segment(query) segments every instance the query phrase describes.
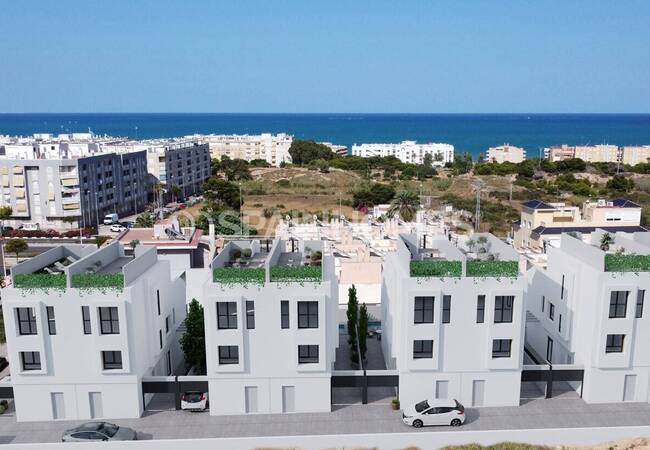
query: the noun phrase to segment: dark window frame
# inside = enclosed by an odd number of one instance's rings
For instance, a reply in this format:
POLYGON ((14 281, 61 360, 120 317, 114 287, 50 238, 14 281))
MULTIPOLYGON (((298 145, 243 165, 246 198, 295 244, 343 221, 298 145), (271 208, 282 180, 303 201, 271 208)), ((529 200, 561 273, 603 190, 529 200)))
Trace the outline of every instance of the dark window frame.
POLYGON ((92 328, 90 314, 90 307, 88 306, 81 306, 82 316, 83 334, 88 335, 92 334, 92 328))
POLYGON ((512 339, 493 339, 492 352, 492 359, 501 358, 511 358, 512 343, 512 339))
POLYGON ((413 340, 413 359, 428 359, 433 358, 433 340, 413 340))
POLYGON ((55 335, 57 334, 56 327, 56 321, 54 307, 52 306, 46 306, 46 311, 48 326, 48 331, 49 335, 55 335))
POLYGON ((638 290, 637 295, 636 303, 635 318, 643 318, 644 304, 645 290, 638 290))
POLYGON ((237 329, 237 302, 226 301, 224 302, 217 302, 217 327, 219 330, 228 329, 237 329))
POLYGON ((100 322, 100 334, 105 335, 109 335, 120 334, 119 319, 118 307, 110 306, 112 307, 99 307, 98 311, 100 322))
POLYGON ((495 296, 495 304, 494 319, 494 323, 512 323, 513 321, 515 296, 502 296, 495 296))
POLYGON ((622 353, 624 350, 625 334, 608 334, 606 338, 606 347, 605 352, 606 354, 611 353, 622 353))
POLYGON ((317 301, 298 301, 298 329, 317 329, 319 326, 319 315, 318 308, 319 306, 317 301))
POLYGON ((123 369, 122 351, 108 351, 104 350, 106 351, 102 351, 102 364, 103 370, 119 370, 123 369))
POLYGON ((484 323, 485 319, 485 309, 486 295, 478 295, 477 300, 477 308, 476 323, 484 323))
POLYGON ((450 323, 451 317, 451 295, 443 295, 442 302, 443 300, 442 319, 442 324, 446 324, 450 323))
POLYGON ((246 328, 249 329, 255 329, 255 302, 251 300, 247 300, 245 303, 246 313, 246 328))
POLYGON ((419 324, 434 323, 434 318, 435 296, 418 296, 414 298, 414 324, 419 324))
POLYGON ((218 346, 218 351, 219 365, 228 365, 239 364, 239 347, 235 345, 222 345, 218 346))
POLYGON ((629 293, 629 291, 611 291, 610 296, 609 311, 608 318, 612 319, 615 318, 625 318, 627 314, 627 308, 629 293))
POLYGON ((18 326, 19 335, 38 335, 38 329, 36 321, 35 309, 31 307, 20 307, 16 309, 16 318, 18 326))
POLYGON ((160 291, 158 290, 156 291, 157 295, 157 313, 159 317, 161 314, 161 306, 160 295, 160 291))
POLYGON ((41 370, 42 368, 40 357, 40 352, 30 351, 26 351, 24 352, 20 352, 21 363, 23 371, 32 371, 41 370))
POLYGON ((551 321, 554 321, 555 317, 555 305, 551 302, 549 302, 548 316, 551 321))
POLYGON ((298 364, 315 364, 319 363, 319 345, 298 345, 298 364))
POLYGON ((285 300, 280 301, 281 317, 281 329, 289 329, 290 327, 290 318, 289 301, 285 300))

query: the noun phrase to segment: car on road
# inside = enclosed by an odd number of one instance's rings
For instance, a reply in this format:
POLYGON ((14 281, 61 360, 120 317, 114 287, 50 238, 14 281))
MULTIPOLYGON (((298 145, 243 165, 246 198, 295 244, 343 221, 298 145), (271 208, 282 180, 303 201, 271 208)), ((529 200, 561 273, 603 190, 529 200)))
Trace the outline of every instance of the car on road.
POLYGON ((204 411, 209 407, 208 394, 207 392, 193 391, 187 391, 182 394, 181 399, 181 410, 198 411, 204 411))
POLYGON ((417 428, 427 425, 442 425, 459 426, 463 424, 466 418, 464 406, 454 399, 435 399, 431 400, 424 400, 411 407, 404 409, 402 417, 405 424, 417 428))
POLYGON ((62 442, 82 442, 105 441, 128 441, 137 439, 137 433, 132 429, 127 427, 123 427, 107 422, 88 422, 76 427, 65 431, 62 436, 62 442))
POLYGON ((110 231, 113 232, 121 232, 127 229, 122 225, 120 224, 114 224, 110 226, 110 231))

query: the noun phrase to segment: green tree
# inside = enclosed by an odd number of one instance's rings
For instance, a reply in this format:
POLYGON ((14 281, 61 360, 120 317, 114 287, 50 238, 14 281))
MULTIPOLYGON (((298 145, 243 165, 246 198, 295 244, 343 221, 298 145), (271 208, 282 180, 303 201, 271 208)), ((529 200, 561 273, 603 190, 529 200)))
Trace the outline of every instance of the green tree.
POLYGON ((62 221, 65 223, 70 224, 70 228, 72 228, 72 223, 78 220, 80 218, 73 216, 65 216, 67 217, 63 217, 62 221))
POLYGON ((99 235, 95 237, 95 242, 98 248, 99 248, 107 241, 112 238, 109 236, 103 235, 99 235))
POLYGON ((172 195, 173 200, 175 203, 178 199, 178 195, 179 196, 181 192, 181 188, 179 186, 175 185, 171 185, 169 189, 169 191, 172 195))
POLYGON ((447 163, 447 166, 450 167, 455 175, 468 173, 472 168, 473 164, 472 155, 468 152, 461 154, 455 154, 453 163, 447 163))
POLYGON ((389 203, 395 196, 395 190, 389 185, 378 183, 372 185, 369 189, 362 189, 353 193, 353 206, 357 207, 364 206, 371 207, 375 205, 389 203))
POLYGON ((252 179, 249 168, 249 163, 241 158, 231 159, 225 156, 221 158, 220 166, 220 170, 228 181, 239 181, 252 179))
POLYGON ((608 251, 610 247, 614 242, 614 240, 610 233, 605 233, 601 238, 600 242, 600 246, 601 250, 606 251, 608 251))
POLYGON ((134 251, 135 251, 136 246, 140 245, 140 241, 136 239, 135 239, 131 241, 130 242, 129 244, 134 251))
POLYGON ((218 209, 223 206, 239 211, 241 198, 239 186, 234 183, 230 182, 218 177, 213 176, 206 181, 202 187, 207 206, 212 209, 218 209))
POLYGON ((614 175, 611 179, 607 181, 606 186, 610 190, 618 192, 627 192, 631 191, 634 187, 634 182, 633 180, 622 175, 614 175))
POLYGON ((420 206, 420 201, 419 197, 416 193, 408 191, 402 191, 397 193, 394 199, 392 200, 391 205, 388 211, 389 216, 392 217, 398 213, 402 220, 409 222, 413 221, 420 206))
POLYGON ((135 223, 136 227, 141 228, 149 228, 153 227, 154 223, 154 219, 149 211, 145 211, 137 217, 135 223))
POLYGON ((4 228, 4 222, 12 215, 13 211, 11 207, 9 206, 2 206, 4 207, 0 207, 0 236, 4 235, 3 234, 4 228))
POLYGON ((351 358, 353 362, 358 362, 357 341, 356 337, 357 335, 358 309, 358 304, 356 287, 353 284, 348 290, 347 320, 348 338, 348 343, 350 344, 351 352, 351 358))
POLYGON ((359 337, 359 344, 361 355, 361 359, 364 360, 366 355, 367 347, 368 326, 369 318, 367 308, 364 302, 360 307, 359 314, 359 325, 358 329, 359 337))
POLYGON ((293 141, 289 149, 289 153, 292 159, 292 164, 305 165, 312 161, 320 159, 329 160, 335 159, 336 155, 330 148, 323 144, 319 144, 312 140, 293 140, 293 141))
POLYGON ((180 340, 181 347, 184 353, 186 365, 190 367, 195 366, 201 374, 206 374, 206 357, 205 334, 204 311, 202 306, 196 299, 192 299, 189 305, 187 315, 185 321, 185 331, 180 340))
POLYGON ((5 252, 12 253, 16 255, 16 263, 18 263, 18 259, 20 254, 24 252, 28 249, 28 243, 23 239, 13 239, 8 241, 5 245, 5 252))

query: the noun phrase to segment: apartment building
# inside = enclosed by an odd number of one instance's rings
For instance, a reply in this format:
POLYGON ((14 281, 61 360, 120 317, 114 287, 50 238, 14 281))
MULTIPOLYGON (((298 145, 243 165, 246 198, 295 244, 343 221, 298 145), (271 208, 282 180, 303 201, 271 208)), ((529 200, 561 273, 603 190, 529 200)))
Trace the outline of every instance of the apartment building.
MULTIPOLYGON (((230 241, 212 262, 212 269, 196 274, 205 278, 196 297, 201 299, 205 315, 207 375, 211 400, 210 415, 262 413, 317 412, 331 411, 331 373, 338 344, 337 285, 332 257, 322 254, 322 242, 314 241, 253 240, 249 241, 230 241)), ((187 286, 196 285, 190 272, 187 286)))
POLYGON ((468 406, 519 406, 523 350, 525 310, 523 296, 525 281, 519 269, 519 256, 511 247, 490 234, 474 234, 469 247, 458 249, 443 236, 401 235, 395 252, 387 255, 383 275, 382 298, 382 347, 388 368, 399 371, 399 394, 401 405, 412 405, 426 398, 454 398, 468 406))
POLYGON ((498 146, 489 148, 486 153, 486 159, 488 162, 503 163, 503 162, 520 163, 526 159, 526 153, 524 149, 519 147, 513 146, 509 144, 505 144, 498 146))
POLYGON ((514 229, 514 244, 516 248, 526 248, 539 252, 551 245, 558 244, 561 233, 570 232, 579 232, 586 235, 600 228, 612 232, 622 232, 633 233, 647 230, 640 226, 641 214, 641 206, 627 199, 618 198, 610 200, 600 199, 595 202, 587 201, 580 207, 567 205, 563 203, 547 203, 540 200, 530 200, 522 203, 521 219, 514 229))
POLYGON ((586 162, 610 162, 615 163, 621 161, 622 156, 622 152, 617 145, 581 145, 569 146, 564 144, 559 146, 555 146, 545 149, 545 156, 551 161, 555 162, 575 158, 581 159, 586 162))
POLYGON ((263 133, 259 135, 205 135, 191 136, 191 138, 198 138, 203 141, 208 143, 210 151, 211 158, 216 159, 226 156, 232 159, 242 159, 250 162, 256 159, 261 159, 274 166, 280 166, 283 162, 290 163, 291 159, 289 149, 293 140, 293 136, 283 133, 274 135, 270 133, 263 133))
POLYGON ((170 278, 169 262, 158 260, 155 247, 137 246, 134 256, 125 256, 123 247, 116 242, 99 250, 95 246, 65 245, 56 247, 13 267, 10 285, 3 290, 3 312, 17 421, 30 421, 135 418, 142 414, 145 400, 142 391, 142 376, 170 375, 182 360, 176 329, 185 318, 185 282, 183 278, 170 278))
POLYGON ((330 142, 320 142, 320 144, 324 145, 330 148, 332 152, 340 156, 347 156, 348 154, 348 147, 344 145, 335 144, 330 142))
POLYGON ((82 157, 60 158, 61 146, 54 150, 55 154, 37 153, 33 146, 32 153, 13 152, 0 158, 0 206, 10 206, 14 212, 5 225, 17 227, 25 223, 34 223, 43 228, 91 227, 102 221, 105 214, 117 213, 121 216, 142 211, 147 199, 147 175, 146 152, 135 152, 122 154, 100 153, 82 157), (67 218, 72 218, 72 223, 66 223, 67 218))
POLYGON ((650 319, 645 303, 646 292, 650 289, 650 264, 650 233, 615 234, 613 243, 603 250, 599 246, 605 231, 597 230, 586 241, 568 234, 562 234, 559 248, 549 248, 547 269, 535 267, 529 271, 526 298, 526 308, 530 318, 526 324, 526 344, 552 364, 573 364, 584 369, 584 381, 582 386, 577 382, 570 383, 572 388, 582 393, 582 399, 588 403, 622 402, 649 402, 650 356, 647 346, 650 341, 650 319))
POLYGON ((433 159, 432 165, 442 167, 447 163, 453 162, 454 158, 454 149, 453 145, 441 143, 433 143, 419 144, 415 141, 404 141, 400 143, 366 143, 352 146, 352 155, 366 158, 373 157, 379 157, 394 156, 404 163, 422 164, 426 154, 432 155, 433 159))
POLYGON ((626 164, 634 166, 634 165, 644 163, 648 163, 650 158, 650 145, 645 145, 643 146, 624 146, 622 149, 622 162, 626 164))

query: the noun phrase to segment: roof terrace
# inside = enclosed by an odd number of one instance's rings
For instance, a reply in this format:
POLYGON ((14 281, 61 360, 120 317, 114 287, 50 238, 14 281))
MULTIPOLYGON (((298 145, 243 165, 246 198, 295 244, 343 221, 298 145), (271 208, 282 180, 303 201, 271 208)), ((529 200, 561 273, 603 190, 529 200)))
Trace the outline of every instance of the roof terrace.
POLYGON ((266 262, 269 255, 267 248, 258 240, 253 240, 249 241, 230 241, 215 258, 212 263, 213 275, 213 282, 218 283, 237 283, 244 284, 249 282, 253 283, 262 284, 266 281, 266 262))
POLYGON ((275 282, 318 282, 322 280, 323 241, 309 241, 290 239, 290 240, 278 240, 270 261, 270 281, 275 282))

